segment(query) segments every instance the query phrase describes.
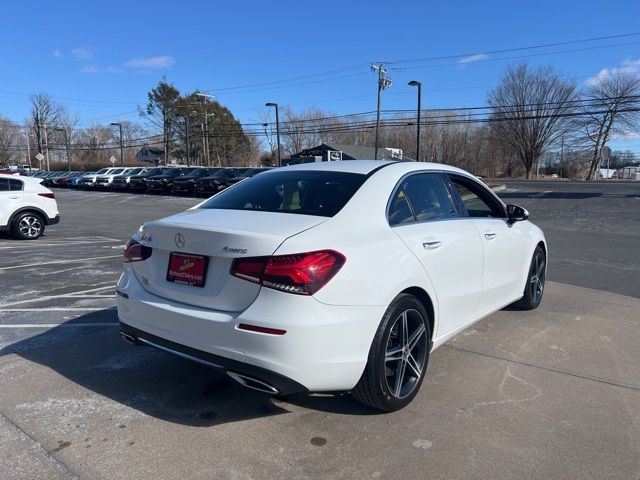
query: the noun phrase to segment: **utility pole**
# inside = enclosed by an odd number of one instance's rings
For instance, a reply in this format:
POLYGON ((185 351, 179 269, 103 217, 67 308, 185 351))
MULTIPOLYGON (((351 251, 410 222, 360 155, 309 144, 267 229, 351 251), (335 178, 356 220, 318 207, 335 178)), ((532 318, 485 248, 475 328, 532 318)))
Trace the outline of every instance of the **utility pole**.
MULTIPOLYGON (((121 167, 125 166, 124 156, 123 135, 123 130, 122 125, 123 124, 114 122, 109 125, 114 126, 118 126, 119 128, 119 135, 120 151, 120 155, 121 167)), ((165 146, 165 150, 166 152, 166 148, 165 146)))
POLYGON ((187 167, 190 167, 190 145, 189 124, 189 119, 188 115, 183 116, 185 122, 186 144, 186 155, 187 167))
POLYGON ((202 133, 202 141, 203 155, 202 162, 203 166, 207 166, 206 157, 206 134, 205 127, 204 123, 201 123, 200 125, 202 133))
POLYGON ((377 66, 374 62, 371 66, 372 71, 378 71, 377 103, 376 125, 375 132, 375 147, 374 152, 375 160, 379 159, 378 158, 379 142, 379 127, 380 121, 381 101, 381 97, 382 91, 386 88, 390 87, 392 83, 391 79, 386 76, 386 71, 383 67, 384 63, 380 62, 377 66))
POLYGON ((66 149, 68 167, 68 171, 71 171, 71 157, 68 133, 66 128, 65 127, 57 130, 61 130, 64 134, 64 137, 66 149))
POLYGON ((50 171, 49 152, 49 148, 47 132, 47 125, 43 123, 42 128, 43 126, 45 145, 45 149, 46 163, 47 171, 50 171))
POLYGON ((561 144, 560 163, 560 178, 562 178, 563 165, 564 161, 564 133, 561 137, 561 144))
POLYGON ((27 150, 27 160, 29 165, 30 171, 32 167, 31 160, 30 143, 30 139, 28 127, 25 127, 26 144, 27 150))

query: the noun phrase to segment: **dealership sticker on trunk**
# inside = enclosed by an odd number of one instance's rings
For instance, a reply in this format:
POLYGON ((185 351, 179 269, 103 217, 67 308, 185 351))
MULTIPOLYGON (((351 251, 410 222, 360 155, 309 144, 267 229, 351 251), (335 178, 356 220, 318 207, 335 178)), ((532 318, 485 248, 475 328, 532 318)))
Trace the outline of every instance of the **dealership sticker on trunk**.
POLYGON ((173 251, 170 255, 167 277, 167 281, 179 283, 191 286, 204 287, 208 261, 208 257, 199 255, 187 254, 173 251))

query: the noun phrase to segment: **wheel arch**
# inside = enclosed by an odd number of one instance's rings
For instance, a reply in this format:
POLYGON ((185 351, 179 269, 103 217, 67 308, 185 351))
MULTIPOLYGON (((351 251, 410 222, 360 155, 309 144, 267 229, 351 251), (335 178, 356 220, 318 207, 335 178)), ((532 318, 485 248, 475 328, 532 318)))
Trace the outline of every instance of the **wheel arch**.
POLYGON ((420 287, 416 286, 412 286, 403 290, 400 294, 409 294, 417 298, 423 305, 428 314, 428 318, 430 329, 430 340, 434 339, 433 338, 435 325, 435 310, 433 302, 431 298, 427 292, 420 287))
POLYGON ((42 221, 44 226, 48 224, 49 218, 45 212, 38 207, 30 206, 26 206, 19 208, 14 212, 13 212, 9 219, 8 226, 12 225, 16 217, 24 213, 32 213, 36 214, 40 217, 42 221))

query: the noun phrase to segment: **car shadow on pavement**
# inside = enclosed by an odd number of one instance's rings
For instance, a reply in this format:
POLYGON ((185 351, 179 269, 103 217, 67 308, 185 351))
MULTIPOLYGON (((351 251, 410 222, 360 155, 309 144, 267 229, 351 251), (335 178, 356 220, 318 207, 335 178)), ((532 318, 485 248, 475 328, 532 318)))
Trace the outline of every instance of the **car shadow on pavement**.
POLYGON ((165 421, 192 426, 203 427, 255 418, 288 413, 287 404, 322 411, 351 414, 374 414, 374 411, 358 404, 347 395, 321 396, 298 395, 282 398, 273 398, 266 394, 242 387, 225 375, 205 366, 150 347, 134 347, 121 340, 115 310, 109 309, 86 314, 44 332, 0 349, 0 357, 15 354, 31 362, 47 367, 73 382, 113 401, 165 421), (108 324, 100 327, 77 327, 80 323, 108 324))

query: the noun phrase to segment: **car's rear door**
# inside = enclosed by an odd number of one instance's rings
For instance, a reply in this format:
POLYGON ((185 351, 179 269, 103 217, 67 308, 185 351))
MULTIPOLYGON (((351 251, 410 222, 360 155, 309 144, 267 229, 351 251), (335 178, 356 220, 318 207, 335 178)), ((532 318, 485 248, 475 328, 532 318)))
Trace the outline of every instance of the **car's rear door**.
POLYGON ((388 215, 389 223, 393 230, 402 240, 422 264, 427 275, 434 287, 438 306, 438 325, 434 337, 444 335, 465 325, 476 317, 482 290, 483 255, 481 241, 475 226, 461 217, 441 174, 436 172, 410 174, 400 181, 390 200, 388 215))
POLYGON ((522 293, 525 275, 522 267, 528 263, 528 238, 521 223, 509 224, 503 204, 490 190, 479 182, 465 175, 448 174, 454 196, 466 213, 470 223, 474 224, 478 231, 483 245, 484 259, 483 293, 479 308, 480 315, 502 307, 522 293))
POLYGON ((20 207, 23 201, 23 184, 22 180, 5 178, 0 177, 0 226, 7 226, 10 218, 14 211, 20 207))

